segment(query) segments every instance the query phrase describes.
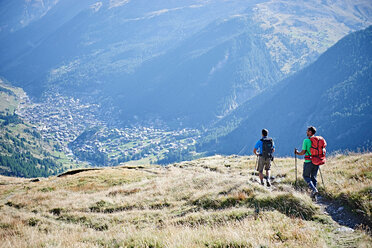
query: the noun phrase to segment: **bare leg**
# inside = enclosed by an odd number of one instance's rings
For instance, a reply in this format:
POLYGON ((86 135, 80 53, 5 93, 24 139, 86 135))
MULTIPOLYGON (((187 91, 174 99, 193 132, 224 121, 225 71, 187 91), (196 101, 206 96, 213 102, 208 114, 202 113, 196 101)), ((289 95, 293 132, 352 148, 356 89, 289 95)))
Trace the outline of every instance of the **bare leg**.
POLYGON ((267 186, 271 186, 270 179, 270 173, 271 171, 270 170, 266 170, 267 182, 267 186))
POLYGON ((271 172, 270 174, 271 170, 266 170, 266 174, 268 182, 270 180, 270 176, 271 172))
POLYGON ((261 172, 259 172, 259 176, 261 184, 263 184, 263 173, 261 172))

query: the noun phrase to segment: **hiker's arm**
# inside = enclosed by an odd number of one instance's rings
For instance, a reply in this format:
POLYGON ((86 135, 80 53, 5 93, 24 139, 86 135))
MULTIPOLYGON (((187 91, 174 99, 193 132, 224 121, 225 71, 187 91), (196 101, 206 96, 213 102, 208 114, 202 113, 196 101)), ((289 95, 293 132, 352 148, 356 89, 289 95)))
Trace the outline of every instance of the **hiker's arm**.
POLYGON ((272 151, 273 154, 275 152, 275 148, 273 148, 272 151))
POLYGON ((306 150, 302 150, 301 152, 298 152, 296 148, 295 150, 295 154, 300 155, 304 155, 306 152, 306 150))
POLYGON ((254 148, 253 152, 256 156, 260 155, 257 153, 257 150, 258 149, 254 148))

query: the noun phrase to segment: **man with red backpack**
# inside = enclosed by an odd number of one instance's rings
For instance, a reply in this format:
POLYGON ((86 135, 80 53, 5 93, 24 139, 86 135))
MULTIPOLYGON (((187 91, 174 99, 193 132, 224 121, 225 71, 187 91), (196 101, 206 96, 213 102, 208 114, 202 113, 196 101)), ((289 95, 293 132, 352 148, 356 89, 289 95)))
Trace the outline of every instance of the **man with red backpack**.
POLYGON ((316 132, 316 127, 310 126, 307 130, 307 137, 309 138, 304 139, 302 147, 302 151, 300 152, 295 148, 295 154, 300 155, 305 155, 305 159, 303 171, 303 176, 304 180, 308 183, 310 189, 312 190, 311 197, 316 200, 318 193, 318 191, 316 187, 317 183, 317 175, 320 165, 324 164, 326 160, 325 157, 326 152, 325 148, 327 144, 326 143, 323 137, 319 136, 314 136, 316 132))

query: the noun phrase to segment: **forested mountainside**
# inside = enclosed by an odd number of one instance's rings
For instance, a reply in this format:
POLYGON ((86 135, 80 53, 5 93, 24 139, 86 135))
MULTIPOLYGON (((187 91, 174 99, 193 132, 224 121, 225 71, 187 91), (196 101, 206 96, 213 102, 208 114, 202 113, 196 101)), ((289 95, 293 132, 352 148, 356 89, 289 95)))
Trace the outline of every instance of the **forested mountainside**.
POLYGON ((77 165, 71 158, 67 157, 61 146, 53 139, 45 140, 36 127, 19 117, 16 111, 18 105, 20 101, 24 101, 24 93, 21 89, 12 87, 0 79, 0 175, 23 177, 45 177, 61 173, 67 169, 75 168, 77 165))
POLYGON ((319 59, 309 66, 281 82, 275 87, 264 92, 246 103, 219 123, 214 131, 209 136, 207 143, 203 148, 207 151, 226 153, 238 153, 246 144, 249 148, 241 153, 250 153, 255 143, 260 137, 262 128, 268 128, 277 145, 276 152, 281 155, 292 154, 294 147, 301 148, 302 141, 306 136, 306 127, 313 124, 318 130, 317 135, 321 135, 327 140, 329 151, 344 150, 367 150, 372 148, 372 132, 369 127, 372 122, 372 104, 371 100, 372 84, 372 25, 364 30, 353 33, 345 37, 319 57, 319 59))

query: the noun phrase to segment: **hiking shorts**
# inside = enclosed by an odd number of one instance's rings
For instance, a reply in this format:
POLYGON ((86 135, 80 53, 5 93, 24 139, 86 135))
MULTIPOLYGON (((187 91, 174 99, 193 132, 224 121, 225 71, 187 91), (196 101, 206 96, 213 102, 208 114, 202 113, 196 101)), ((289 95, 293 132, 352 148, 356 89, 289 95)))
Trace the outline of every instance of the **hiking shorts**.
POLYGON ((271 164, 271 159, 269 158, 264 158, 261 156, 260 155, 258 159, 258 163, 257 172, 258 170, 261 174, 265 168, 265 170, 270 170, 271 164))

